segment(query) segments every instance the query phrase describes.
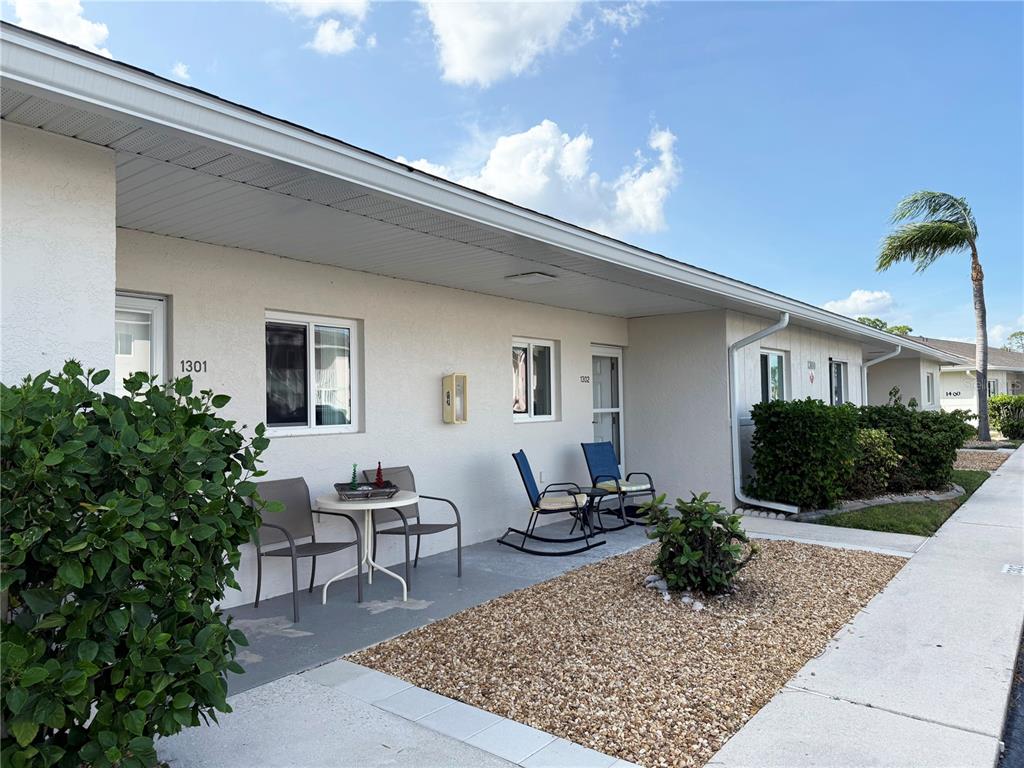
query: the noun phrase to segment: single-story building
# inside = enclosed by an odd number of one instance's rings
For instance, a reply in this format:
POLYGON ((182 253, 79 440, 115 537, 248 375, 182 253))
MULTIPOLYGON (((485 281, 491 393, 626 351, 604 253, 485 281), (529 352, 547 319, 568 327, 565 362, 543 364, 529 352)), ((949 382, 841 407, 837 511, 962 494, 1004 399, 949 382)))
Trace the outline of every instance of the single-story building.
MULTIPOLYGON (((525 448, 541 483, 587 479, 580 442, 611 439, 625 471, 646 470, 671 497, 705 489, 728 506, 742 502, 743 456, 751 403, 778 397, 861 403, 876 387, 874 362, 886 358, 938 364, 949 358, 929 345, 873 329, 806 303, 641 249, 472 190, 299 126, 5 23, 2 30, 2 356, 0 374, 7 384, 74 358, 116 372, 110 386, 139 368, 166 379, 190 374, 200 387, 231 395, 225 414, 250 427, 264 421, 272 438, 265 464, 271 479, 302 475, 315 496, 350 476, 351 466, 410 465, 422 490, 456 499, 463 514, 465 543, 487 540, 526 520, 529 505, 510 453, 525 448), (442 420, 441 378, 454 372, 467 375, 468 410, 463 424, 442 420)), ((264 596, 288 591, 287 561, 266 564, 264 596)), ((243 588, 227 605, 253 599, 255 559, 246 552, 239 579, 243 588)), ((351 563, 351 550, 328 556, 318 569, 323 579, 351 563)), ((424 554, 455 545, 445 536, 425 539, 424 554)), ((380 560, 395 563, 400 547, 385 541, 380 560)))
MULTIPOLYGON (((914 337, 920 341, 958 360, 949 360, 941 366, 939 397, 942 410, 960 409, 977 413, 977 368, 975 362, 975 345, 971 343, 926 337, 914 337)), ((1024 395, 1024 354, 1000 348, 989 347, 987 385, 989 396, 1008 394, 1024 395)))

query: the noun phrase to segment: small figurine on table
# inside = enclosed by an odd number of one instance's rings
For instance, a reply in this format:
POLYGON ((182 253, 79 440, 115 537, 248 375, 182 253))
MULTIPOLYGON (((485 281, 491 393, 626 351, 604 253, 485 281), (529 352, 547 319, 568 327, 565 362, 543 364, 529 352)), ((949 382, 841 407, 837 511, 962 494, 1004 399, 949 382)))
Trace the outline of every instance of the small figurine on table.
POLYGON ((352 469, 352 474, 350 484, 350 490, 356 490, 358 486, 357 468, 357 464, 353 462, 352 469))
POLYGON ((376 472, 375 478, 374 485, 379 488, 383 488, 385 486, 385 482, 382 469, 381 462, 378 462, 378 466, 376 472))

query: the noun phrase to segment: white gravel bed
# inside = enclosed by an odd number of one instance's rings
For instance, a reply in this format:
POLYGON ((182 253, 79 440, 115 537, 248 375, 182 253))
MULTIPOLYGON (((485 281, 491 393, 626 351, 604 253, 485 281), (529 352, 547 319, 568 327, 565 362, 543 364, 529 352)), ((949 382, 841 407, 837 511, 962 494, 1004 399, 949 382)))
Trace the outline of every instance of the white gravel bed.
POLYGON ((733 596, 664 600, 659 590, 644 588, 656 544, 599 562, 449 617, 350 656, 353 661, 399 677, 421 687, 541 729, 599 751, 647 766, 701 766, 866 604, 906 562, 903 558, 781 541, 763 541, 760 552, 742 572, 733 596))

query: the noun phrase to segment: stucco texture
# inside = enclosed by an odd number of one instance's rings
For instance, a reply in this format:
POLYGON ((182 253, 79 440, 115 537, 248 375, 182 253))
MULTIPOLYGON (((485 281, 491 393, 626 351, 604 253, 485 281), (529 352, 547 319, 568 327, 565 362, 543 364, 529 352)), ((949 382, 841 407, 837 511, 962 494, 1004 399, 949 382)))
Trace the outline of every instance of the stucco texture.
POLYGON ((87 367, 112 369, 114 361, 114 317, 116 181, 113 151, 3 121, 0 125, 0 284, 0 329, 0 377, 9 384, 47 369, 58 370, 68 358, 77 358, 87 367))
MULTIPOLYGON (((348 479, 353 462, 363 468, 410 464, 422 492, 453 498, 463 515, 465 544, 496 537, 510 525, 525 525, 530 508, 510 453, 523 447, 543 483, 587 478, 580 442, 593 440, 591 385, 580 378, 591 373, 591 343, 626 346, 626 320, 546 307, 281 258, 120 229, 117 238, 117 289, 170 296, 170 370, 180 376, 180 360, 207 360, 206 371, 193 376, 198 386, 231 395, 225 414, 251 427, 265 419, 265 312, 273 310, 360 320, 363 339, 363 432, 276 437, 265 457, 269 479, 303 475, 314 496, 332 491, 332 483, 348 479), (556 421, 513 424, 511 409, 511 345, 514 335, 558 341, 560 408, 556 421), (469 374, 469 423, 448 426, 441 422, 441 377, 454 371, 469 374)), ((265 563, 265 596, 287 591, 286 561, 265 563)), ((255 559, 246 551, 239 576, 244 593, 230 597, 228 605, 253 599, 255 559)), ((319 581, 350 566, 352 552, 343 552, 318 562, 319 581)), ((423 555, 454 547, 454 534, 424 538, 423 555)), ((396 562, 401 540, 389 537, 382 541, 381 561, 396 562)), ((351 537, 351 532, 324 517, 320 538, 351 537)), ((422 506, 423 515, 446 515, 445 509, 422 506)))

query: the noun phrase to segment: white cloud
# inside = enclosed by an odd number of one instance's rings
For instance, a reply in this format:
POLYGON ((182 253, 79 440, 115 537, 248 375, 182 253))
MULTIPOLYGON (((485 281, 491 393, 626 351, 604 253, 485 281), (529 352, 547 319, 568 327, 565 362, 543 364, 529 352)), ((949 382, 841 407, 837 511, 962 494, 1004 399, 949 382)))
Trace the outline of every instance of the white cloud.
MULTIPOLYGON (((272 6, 302 20, 306 24, 318 23, 312 39, 303 46, 325 55, 341 55, 351 51, 359 46, 362 27, 369 9, 369 0, 268 0, 272 6), (344 25, 336 16, 346 17, 347 21, 344 25)), ((366 48, 375 48, 378 40, 373 33, 365 38, 364 44, 366 48)))
POLYGON ((545 53, 555 48, 580 9, 579 2, 487 2, 453 3, 440 0, 423 0, 438 51, 443 79, 459 85, 477 85, 486 87, 501 79, 525 72, 545 53))
MULTIPOLYGON (((600 5, 599 19, 606 25, 618 28, 622 33, 626 33, 638 26, 646 17, 647 0, 631 0, 619 6, 600 5)), ((618 42, 618 38, 612 43, 618 42)))
POLYGON ((181 61, 175 63, 171 70, 172 75, 178 79, 187 81, 190 80, 189 66, 181 61))
POLYGON ((316 19, 322 16, 331 14, 344 16, 354 20, 361 21, 365 19, 369 6, 369 0, 271 0, 271 5, 290 13, 310 19, 316 19))
POLYGON ((1007 324, 999 323, 988 328, 988 339, 990 346, 994 346, 998 347, 1003 345, 1010 334, 1016 331, 1024 330, 1024 314, 1017 317, 1014 323, 1007 324))
POLYGON ((441 176, 486 193, 611 235, 620 236, 630 232, 648 232, 663 229, 665 225, 664 207, 670 192, 678 183, 680 169, 675 150, 676 137, 667 129, 653 129, 647 143, 658 155, 652 162, 638 152, 633 163, 614 180, 606 181, 589 167, 594 140, 584 131, 573 137, 563 132, 554 121, 545 120, 525 131, 498 137, 491 146, 482 164, 473 165, 462 157, 449 164, 438 164, 425 159, 410 161, 399 156, 399 161, 435 175, 441 176))
POLYGON ((110 32, 105 24, 86 19, 83 15, 84 11, 79 0, 12 0, 17 24, 27 29, 44 34, 109 58, 112 53, 103 46, 110 32))
POLYGON ((865 316, 876 317, 884 317, 892 312, 895 305, 895 301, 889 292, 882 290, 874 291, 862 289, 854 289, 847 298, 827 302, 823 305, 826 310, 851 317, 865 316))
POLYGON ((327 19, 320 23, 313 39, 306 46, 322 54, 329 55, 338 55, 346 53, 357 47, 356 30, 352 28, 343 28, 337 19, 327 19))

